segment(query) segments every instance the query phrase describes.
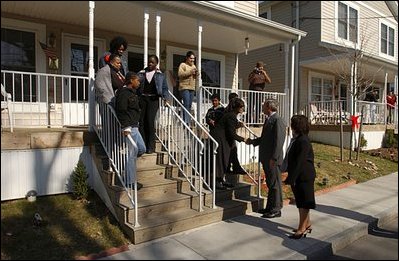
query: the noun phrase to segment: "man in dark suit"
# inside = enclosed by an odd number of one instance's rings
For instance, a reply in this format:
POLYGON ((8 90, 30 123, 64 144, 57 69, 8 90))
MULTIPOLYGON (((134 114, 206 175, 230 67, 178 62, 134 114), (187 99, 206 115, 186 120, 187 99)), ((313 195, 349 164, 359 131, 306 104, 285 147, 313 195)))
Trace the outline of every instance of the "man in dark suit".
POLYGON ((261 137, 254 139, 249 139, 245 142, 259 147, 259 159, 263 167, 265 173, 268 190, 267 203, 266 208, 258 211, 264 214, 262 217, 269 218, 280 217, 283 204, 282 193, 282 189, 281 172, 279 167, 283 161, 283 149, 286 133, 286 125, 281 117, 277 113, 277 107, 278 105, 276 100, 266 100, 263 105, 263 112, 268 116, 263 126, 261 137))

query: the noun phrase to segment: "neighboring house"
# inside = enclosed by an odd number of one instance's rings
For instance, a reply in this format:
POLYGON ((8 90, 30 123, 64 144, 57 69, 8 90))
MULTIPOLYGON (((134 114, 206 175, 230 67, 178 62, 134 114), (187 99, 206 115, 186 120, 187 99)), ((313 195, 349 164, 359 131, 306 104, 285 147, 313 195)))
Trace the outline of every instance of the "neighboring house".
MULTIPOLYGON (((258 17, 258 1, 118 1, 114 2, 104 1, 95 2, 85 1, 53 1, 49 2, 37 1, 1 1, 1 8, 1 53, 1 80, 7 91, 12 94, 14 121, 14 128, 39 127, 88 126, 92 88, 89 80, 90 64, 90 52, 89 36, 93 32, 94 72, 98 70, 98 59, 109 47, 109 43, 112 38, 119 35, 124 36, 129 44, 126 52, 129 70, 138 72, 145 64, 144 53, 157 54, 160 59, 160 68, 170 76, 177 74, 177 69, 187 51, 193 50, 201 61, 203 86, 232 89, 239 89, 239 55, 249 47, 249 51, 287 42, 295 41, 307 35, 303 31, 258 17), (93 29, 89 27, 90 14, 94 17, 93 29)), ((2 114, 2 127, 8 124, 6 114, 2 114)), ((31 171, 40 171, 40 167, 34 167, 31 171)), ((76 165, 77 161, 70 164, 71 169, 76 165)), ((7 164, 18 164, 11 160, 7 164)), ((34 149, 28 153, 37 153, 34 149)))
MULTIPOLYGON (((283 66, 288 58, 285 53, 295 51, 295 60, 293 68, 297 77, 293 80, 295 88, 294 95, 294 113, 306 113, 310 118, 316 112, 319 118, 313 118, 312 124, 329 122, 326 118, 322 118, 320 111, 337 111, 340 105, 347 119, 345 123, 349 124, 349 115, 361 113, 361 108, 365 105, 364 122, 375 124, 385 124, 386 116, 386 104, 385 97, 388 89, 392 89, 398 95, 398 29, 397 14, 398 6, 396 1, 264 1, 259 5, 259 15, 267 19, 291 26, 309 33, 292 49, 289 42, 249 52, 247 56, 240 55, 239 77, 242 81, 244 88, 248 88, 247 76, 254 65, 253 60, 258 59, 264 61, 273 83, 266 85, 266 91, 282 91, 289 83, 282 73, 288 69, 283 66), (368 111, 370 106, 367 102, 363 102, 367 93, 373 90, 378 92, 378 101, 376 109, 380 117, 373 119, 368 111), (316 111, 312 115, 311 104, 316 111), (350 69, 357 68, 356 72, 350 69)), ((337 125, 337 120, 330 122, 337 125)))

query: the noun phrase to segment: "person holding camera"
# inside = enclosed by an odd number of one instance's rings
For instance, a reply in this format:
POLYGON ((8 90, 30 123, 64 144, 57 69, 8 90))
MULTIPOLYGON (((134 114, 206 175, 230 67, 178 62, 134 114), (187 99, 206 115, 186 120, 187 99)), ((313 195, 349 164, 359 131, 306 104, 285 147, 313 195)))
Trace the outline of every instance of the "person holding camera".
POLYGON ((250 124, 254 123, 255 124, 259 123, 259 116, 261 112, 262 96, 255 91, 263 91, 266 83, 271 83, 271 79, 267 73, 264 69, 264 64, 262 61, 258 61, 254 69, 249 75, 248 79, 249 83, 249 90, 254 92, 249 92, 248 109, 247 119, 247 123, 250 124))
POLYGON ((189 50, 186 54, 185 62, 182 62, 179 66, 178 70, 179 86, 179 90, 183 101, 183 105, 186 110, 183 111, 183 118, 186 124, 190 126, 191 119, 188 114, 191 112, 192 103, 193 103, 194 94, 196 90, 196 81, 198 77, 199 73, 195 64, 195 53, 189 50))

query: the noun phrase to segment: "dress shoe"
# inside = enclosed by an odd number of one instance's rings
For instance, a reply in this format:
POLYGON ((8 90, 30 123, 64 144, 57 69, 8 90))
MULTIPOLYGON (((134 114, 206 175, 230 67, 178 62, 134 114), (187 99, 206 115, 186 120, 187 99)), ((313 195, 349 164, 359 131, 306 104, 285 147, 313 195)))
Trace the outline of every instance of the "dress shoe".
POLYGON ((263 218, 270 218, 281 217, 281 211, 272 211, 274 212, 269 212, 262 215, 263 218))
POLYGON ((145 152, 148 154, 150 154, 154 153, 154 149, 149 149, 145 152))
POLYGON ((306 237, 307 235, 307 230, 303 231, 305 232, 300 233, 296 233, 289 236, 289 238, 294 239, 299 239, 303 237, 306 237))
MULTIPOLYGON (((312 232, 312 228, 310 224, 306 229, 307 233, 311 233, 312 232)), ((295 232, 299 231, 296 229, 291 230, 294 232, 295 232)))
POLYGON ((270 212, 268 209, 264 208, 265 209, 260 209, 259 208, 258 213, 264 214, 270 212))
POLYGON ((222 182, 223 186, 224 186, 228 188, 232 188, 235 186, 229 182, 225 181, 222 182))

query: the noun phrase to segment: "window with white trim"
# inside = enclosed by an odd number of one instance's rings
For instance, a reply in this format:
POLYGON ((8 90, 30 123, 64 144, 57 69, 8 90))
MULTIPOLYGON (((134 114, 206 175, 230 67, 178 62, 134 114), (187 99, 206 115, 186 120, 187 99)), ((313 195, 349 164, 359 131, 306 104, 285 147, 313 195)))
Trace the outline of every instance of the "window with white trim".
POLYGON ((342 2, 339 2, 338 5, 338 25, 337 23, 338 29, 337 27, 338 33, 338 37, 352 42, 357 44, 358 40, 358 10, 342 2))
POLYGON ((333 81, 332 77, 325 76, 319 75, 311 75, 310 83, 311 93, 310 97, 310 101, 329 101, 333 100, 333 81))
POLYGON ((380 34, 380 52, 387 55, 394 57, 395 55, 394 51, 395 47, 395 29, 383 23, 381 23, 380 34))

